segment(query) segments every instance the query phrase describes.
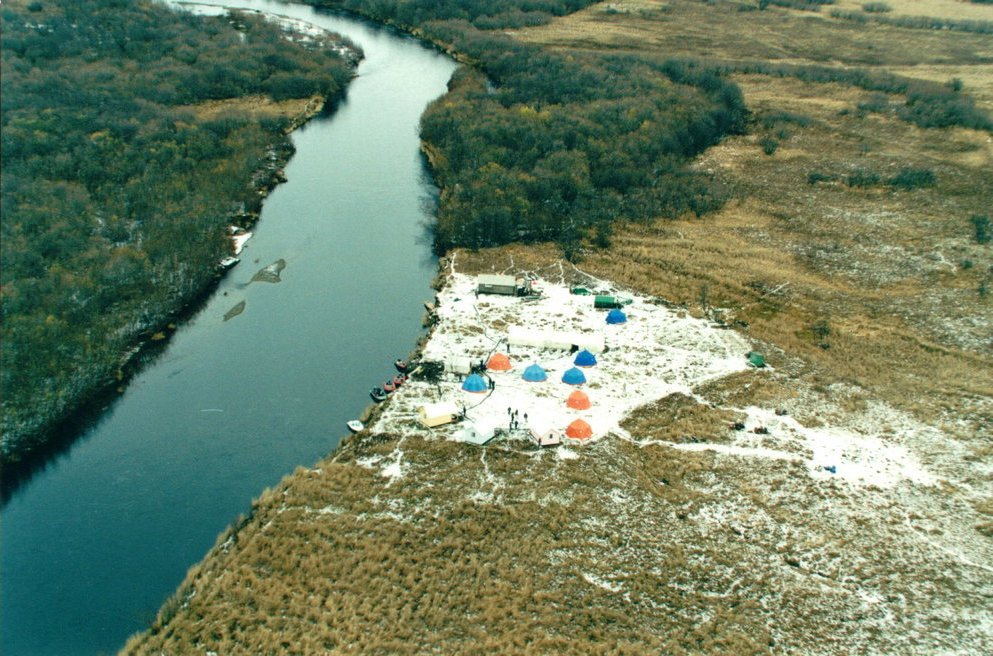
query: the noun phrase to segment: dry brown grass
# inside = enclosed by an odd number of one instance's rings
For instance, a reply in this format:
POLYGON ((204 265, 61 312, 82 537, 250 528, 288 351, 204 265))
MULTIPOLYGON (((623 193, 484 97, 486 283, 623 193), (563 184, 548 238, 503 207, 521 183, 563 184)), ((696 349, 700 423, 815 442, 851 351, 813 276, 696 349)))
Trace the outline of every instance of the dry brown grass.
POLYGON ((885 493, 870 489, 851 497, 843 487, 829 482, 811 491, 792 482, 805 476, 799 465, 785 462, 751 462, 606 439, 583 448, 581 459, 561 461, 551 451, 534 452, 507 444, 480 450, 449 442, 366 435, 314 469, 301 469, 255 503, 253 517, 238 531, 222 538, 204 563, 194 569, 149 633, 130 640, 125 651, 137 654, 225 653, 456 654, 562 654, 839 653, 863 644, 878 652, 945 646, 955 639, 951 607, 981 603, 982 589, 968 566, 916 537, 936 519, 930 512, 913 516, 913 527, 885 493), (388 479, 358 463, 359 457, 385 456, 402 447, 408 472, 399 480, 388 479), (866 605, 865 596, 888 600, 885 606, 866 605))
POLYGON ((180 110, 188 110, 194 112, 199 120, 211 120, 228 114, 232 114, 257 120, 263 118, 283 117, 291 120, 295 120, 303 116, 311 116, 323 106, 323 100, 319 97, 275 101, 267 96, 250 96, 232 99, 215 100, 193 105, 181 106, 180 110))
POLYGON ((744 418, 743 414, 701 403, 689 396, 679 393, 674 393, 655 402, 641 407, 626 417, 620 425, 638 440, 663 440, 676 443, 690 443, 697 442, 720 443, 727 442, 732 424, 744 418))
MULTIPOLYGON (((543 26, 515 32, 519 38, 562 48, 626 51, 657 57, 691 56, 728 62, 759 61, 778 63, 853 66, 910 66, 936 64, 970 65, 989 72, 993 41, 986 35, 902 28, 880 25, 867 26, 830 18, 827 11, 816 13, 771 7, 764 11, 739 11, 740 6, 754 3, 730 0, 703 2, 692 0, 625 0, 620 2, 601 3, 543 26)), ((991 11, 988 7, 976 10, 982 19, 989 19, 991 11)))
MULTIPOLYGON (((993 20, 993 5, 972 3, 967 0, 885 0, 885 4, 889 6, 891 10, 887 15, 900 16, 925 16, 950 19, 985 20, 993 20)), ((830 7, 846 10, 861 10, 868 0, 837 0, 835 4, 830 7)))

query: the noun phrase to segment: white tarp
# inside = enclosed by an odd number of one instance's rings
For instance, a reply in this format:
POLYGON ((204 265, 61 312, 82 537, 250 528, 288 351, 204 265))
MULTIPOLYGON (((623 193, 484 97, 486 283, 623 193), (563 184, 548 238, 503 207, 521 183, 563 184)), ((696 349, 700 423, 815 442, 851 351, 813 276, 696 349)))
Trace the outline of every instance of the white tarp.
POLYGON ((591 332, 583 333, 546 330, 538 330, 520 326, 509 326, 508 331, 508 343, 512 346, 521 346, 560 350, 568 350, 575 346, 581 349, 585 349, 595 354, 601 354, 605 348, 605 341, 603 335, 591 332))

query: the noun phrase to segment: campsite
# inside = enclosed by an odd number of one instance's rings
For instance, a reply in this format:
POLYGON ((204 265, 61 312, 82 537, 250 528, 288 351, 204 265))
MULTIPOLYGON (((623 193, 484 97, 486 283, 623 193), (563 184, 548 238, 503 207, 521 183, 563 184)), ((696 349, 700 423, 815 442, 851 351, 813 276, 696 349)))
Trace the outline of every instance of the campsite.
MULTIPOLYGON (((397 433, 483 446, 496 439, 522 447, 562 445, 566 458, 588 441, 613 438, 690 450, 705 450, 756 458, 769 458, 800 463, 813 478, 839 477, 857 484, 892 486, 904 480, 930 484, 935 480, 897 438, 797 420, 785 409, 755 399, 748 403, 717 405, 698 391, 725 378, 744 388, 773 374, 773 367, 740 334, 649 297, 622 290, 631 301, 622 309, 597 307, 592 296, 571 293, 576 286, 563 272, 559 281, 535 280, 539 294, 528 296, 479 293, 479 277, 457 273, 454 259, 444 288, 437 294, 437 322, 419 355, 420 361, 444 363, 442 377, 428 381, 415 375, 389 399, 368 431, 375 433, 397 433), (725 420, 718 427, 719 441, 684 435, 669 440, 653 440, 643 432, 626 430, 636 409, 677 398, 725 420)), ((385 476, 403 475, 401 451, 378 464, 385 476)), ((574 268, 571 275, 598 289, 611 289, 612 285, 574 268)))

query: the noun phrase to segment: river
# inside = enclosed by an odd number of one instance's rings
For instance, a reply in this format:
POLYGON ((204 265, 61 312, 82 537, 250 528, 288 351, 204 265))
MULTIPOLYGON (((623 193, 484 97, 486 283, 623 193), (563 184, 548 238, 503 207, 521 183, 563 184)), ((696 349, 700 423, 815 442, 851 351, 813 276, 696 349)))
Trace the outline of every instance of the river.
POLYGON ((257 0, 239 0, 238 5, 302 19, 350 37, 366 54, 343 102, 332 116, 315 119, 292 135, 297 151, 285 169, 289 181, 273 191, 242 257, 198 314, 177 330, 162 356, 133 379, 119 399, 62 455, 15 492, 0 516, 0 648, 3 656, 106 653, 118 650, 130 634, 146 628, 158 609, 224 529, 262 492, 298 466, 309 466, 334 449, 352 419, 369 403, 368 390, 392 373, 392 360, 411 351, 421 330, 422 302, 433 295, 428 285, 437 268, 424 233, 424 198, 433 193, 418 147, 417 124, 426 104, 444 92, 455 62, 416 41, 360 21, 316 12, 310 7, 257 0), (249 282, 259 269, 281 258, 287 263, 280 283, 249 282), (225 312, 245 300, 245 312, 224 322, 225 312))

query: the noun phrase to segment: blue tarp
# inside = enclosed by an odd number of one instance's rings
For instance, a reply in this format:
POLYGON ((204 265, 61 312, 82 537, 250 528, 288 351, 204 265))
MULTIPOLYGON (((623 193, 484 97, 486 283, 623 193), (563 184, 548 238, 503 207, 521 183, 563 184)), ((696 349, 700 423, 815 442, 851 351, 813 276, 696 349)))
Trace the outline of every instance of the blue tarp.
POLYGON ((462 388, 464 391, 476 393, 488 391, 489 386, 486 380, 478 374, 472 374, 467 377, 463 383, 462 388))
POLYGON ((596 365, 597 363, 596 357, 589 351, 584 349, 578 353, 573 363, 578 367, 591 367, 596 365))
POLYGON ((626 315, 621 310, 617 309, 612 309, 608 314, 605 321, 609 324, 621 324, 626 323, 627 319, 626 315))
POLYGON ((540 382, 547 379, 547 375, 544 369, 539 364, 532 364, 523 371, 522 378, 525 380, 531 382, 540 382))
POLYGON ((586 383, 586 378, 584 374, 580 369, 573 367, 568 370, 563 374, 562 381, 565 383, 572 385, 580 385, 586 383))

